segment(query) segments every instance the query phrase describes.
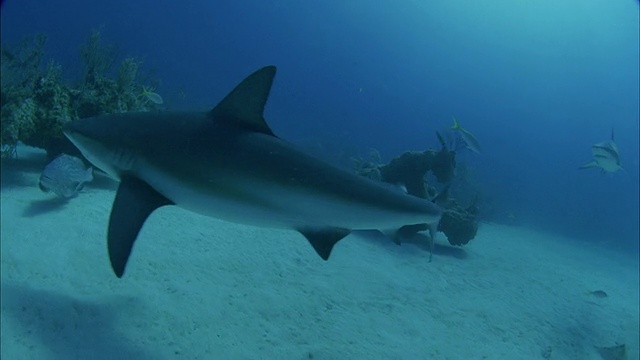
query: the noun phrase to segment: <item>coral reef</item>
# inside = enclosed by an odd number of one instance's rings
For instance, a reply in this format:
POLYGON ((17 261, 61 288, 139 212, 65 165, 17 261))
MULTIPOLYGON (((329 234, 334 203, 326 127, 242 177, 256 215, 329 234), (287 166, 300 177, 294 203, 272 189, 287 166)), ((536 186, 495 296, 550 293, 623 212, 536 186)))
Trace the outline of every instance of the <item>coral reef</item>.
MULTIPOLYGON (((387 164, 378 164, 374 161, 368 161, 356 160, 356 171, 363 176, 393 184, 403 184, 409 194, 426 199, 432 199, 436 197, 436 188, 425 182, 425 177, 428 172, 432 173, 440 183, 449 183, 454 179, 456 165, 455 150, 450 150, 440 134, 437 134, 442 148, 438 151, 430 149, 421 152, 415 151, 406 152, 393 159, 387 164)), ((445 204, 440 204, 445 208, 437 230, 444 232, 451 245, 460 246, 466 244, 475 237, 478 227, 477 217, 479 210, 475 200, 472 204, 466 207, 461 206, 454 199, 448 199, 445 204)), ((427 229, 425 225, 410 225, 399 230, 402 236, 409 237, 413 234, 427 229)))
POLYGON ((32 98, 40 73, 38 69, 44 55, 44 46, 47 39, 43 34, 38 36, 25 38, 14 49, 2 48, 1 55, 1 80, 0 84, 1 110, 1 128, 0 145, 3 157, 15 155, 15 147, 18 141, 32 135, 34 128, 34 118, 37 106, 32 98))
POLYGON ((116 58, 116 48, 112 45, 103 45, 101 41, 101 29, 97 29, 92 32, 86 40, 80 47, 79 54, 81 59, 85 65, 84 84, 95 88, 105 77, 105 74, 110 70, 116 58))
POLYGON ((66 124, 76 119, 104 114, 131 111, 148 111, 156 109, 155 104, 141 95, 143 86, 137 81, 141 62, 133 58, 127 58, 122 61, 115 77, 108 76, 116 58, 116 52, 114 46, 101 44, 101 30, 94 30, 80 47, 80 57, 85 66, 83 80, 78 84, 71 84, 63 78, 61 65, 50 60, 43 71, 41 67, 46 39, 45 35, 39 35, 25 39, 14 46, 8 47, 3 45, 2 51, 1 116, 2 132, 0 143, 3 158, 15 156, 17 142, 47 150, 48 158, 52 158, 63 152, 78 154, 77 150, 63 135, 62 130, 66 124))
POLYGON ((450 200, 449 203, 444 211, 437 229, 445 233, 450 244, 457 246, 465 245, 476 236, 478 228, 478 223, 476 219, 479 209, 475 202, 468 206, 464 207, 456 203, 455 200, 450 200))
POLYGON ((452 180, 455 167, 455 154, 446 150, 437 152, 433 150, 427 150, 423 152, 406 152, 394 159, 389 163, 379 167, 382 181, 395 184, 400 183, 404 184, 409 194, 423 198, 431 197, 435 194, 429 194, 427 185, 425 187, 424 177, 429 171, 433 172, 437 180, 441 183, 446 183, 452 180))

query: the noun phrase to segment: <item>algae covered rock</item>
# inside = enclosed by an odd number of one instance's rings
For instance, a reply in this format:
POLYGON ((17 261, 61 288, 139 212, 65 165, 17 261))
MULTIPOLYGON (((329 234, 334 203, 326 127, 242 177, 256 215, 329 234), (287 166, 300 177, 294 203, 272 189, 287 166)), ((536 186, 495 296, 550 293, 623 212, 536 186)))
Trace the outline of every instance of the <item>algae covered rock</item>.
POLYGON ((456 246, 460 246, 465 245, 476 236, 478 228, 477 216, 478 212, 478 207, 474 205, 464 208, 457 204, 453 204, 446 208, 444 211, 439 224, 438 230, 443 232, 447 237, 450 244, 456 246))
POLYGON ((133 111, 148 111, 156 109, 156 104, 141 96, 143 87, 138 80, 140 61, 133 58, 124 58, 114 76, 109 72, 116 59, 116 52, 114 46, 102 44, 100 31, 95 29, 80 47, 80 57, 84 65, 84 75, 81 83, 73 83, 64 78, 61 66, 51 59, 43 69, 41 65, 47 36, 41 35, 27 38, 13 46, 3 46, 2 51, 1 116, 2 132, 0 143, 3 158, 14 156, 17 142, 46 150, 51 159, 62 152, 78 154, 77 149, 64 137, 62 130, 68 123, 76 119, 110 113, 133 111))
MULTIPOLYGON (((437 134, 442 147, 439 151, 431 150, 406 152, 393 159, 387 164, 376 164, 370 161, 356 161, 357 172, 362 175, 373 179, 393 184, 403 184, 410 195, 433 200, 437 194, 436 188, 425 181, 425 177, 430 171, 440 183, 450 183, 454 178, 456 165, 455 150, 450 150, 440 135, 437 134)), ((479 210, 475 200, 469 207, 462 207, 453 200, 447 200, 444 204, 440 204, 444 209, 438 230, 443 232, 451 245, 458 246, 465 245, 476 236, 478 228, 477 217, 479 210)), ((404 226, 401 230, 402 236, 409 237, 416 233, 428 229, 425 225, 404 226)))

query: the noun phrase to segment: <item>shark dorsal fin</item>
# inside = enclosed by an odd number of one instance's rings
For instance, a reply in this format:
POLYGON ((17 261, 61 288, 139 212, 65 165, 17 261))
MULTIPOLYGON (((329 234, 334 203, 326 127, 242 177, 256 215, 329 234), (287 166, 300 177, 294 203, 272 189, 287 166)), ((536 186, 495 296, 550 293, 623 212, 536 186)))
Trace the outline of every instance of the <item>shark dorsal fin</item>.
POLYGON ((273 133, 267 124, 263 116, 264 107, 268 98, 276 70, 276 66, 266 66, 256 71, 247 77, 239 84, 219 103, 208 114, 217 121, 224 121, 254 131, 272 135, 273 133))

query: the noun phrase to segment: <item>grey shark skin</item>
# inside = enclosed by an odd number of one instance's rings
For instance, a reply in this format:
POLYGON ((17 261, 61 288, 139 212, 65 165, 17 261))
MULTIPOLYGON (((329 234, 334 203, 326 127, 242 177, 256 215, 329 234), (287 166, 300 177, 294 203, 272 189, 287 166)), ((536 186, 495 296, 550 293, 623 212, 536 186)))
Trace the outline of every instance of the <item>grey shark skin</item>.
POLYGON ((120 181, 110 216, 107 239, 110 261, 116 276, 121 277, 139 231, 147 217, 157 208, 167 205, 175 205, 191 211, 237 223, 275 228, 294 229, 303 234, 322 258, 327 260, 334 245, 353 230, 379 230, 392 236, 404 225, 427 224, 433 238, 442 212, 438 206, 427 200, 415 197, 339 168, 299 151, 273 134, 262 116, 276 70, 272 65, 258 70, 246 78, 210 112, 127 113, 106 115, 73 121, 64 133, 94 165, 120 181))
POLYGON ((611 139, 608 141, 595 144, 591 147, 593 158, 593 160, 581 166, 579 169, 596 168, 600 168, 603 173, 611 173, 616 172, 619 170, 625 170, 622 166, 619 152, 616 144, 614 140, 614 133, 612 129, 611 135, 611 139))

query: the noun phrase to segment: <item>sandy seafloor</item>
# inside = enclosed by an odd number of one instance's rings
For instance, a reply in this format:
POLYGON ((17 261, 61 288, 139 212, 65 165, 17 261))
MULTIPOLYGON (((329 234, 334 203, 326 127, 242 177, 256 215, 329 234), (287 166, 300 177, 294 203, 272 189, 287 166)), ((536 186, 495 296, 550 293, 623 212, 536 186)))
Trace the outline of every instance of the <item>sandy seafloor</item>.
POLYGON ((399 247, 379 234, 351 234, 335 247, 330 260, 324 263, 300 234, 290 231, 264 229, 228 223, 191 213, 173 206, 155 211, 142 229, 124 278, 118 280, 110 270, 106 250, 106 227, 116 184, 98 176, 78 197, 64 203, 38 190, 37 179, 44 164, 43 154, 22 148, 17 161, 3 163, 1 201, 2 281, 2 359, 548 359, 602 359, 594 347, 626 343, 630 359, 638 359, 638 254, 624 254, 608 248, 616 239, 603 239, 602 245, 586 245, 571 239, 521 227, 483 223, 475 240, 462 249, 447 247, 444 235, 439 233, 437 252, 430 264, 426 248, 410 243, 399 247), (610 295, 602 299, 586 293, 600 288, 610 295))

